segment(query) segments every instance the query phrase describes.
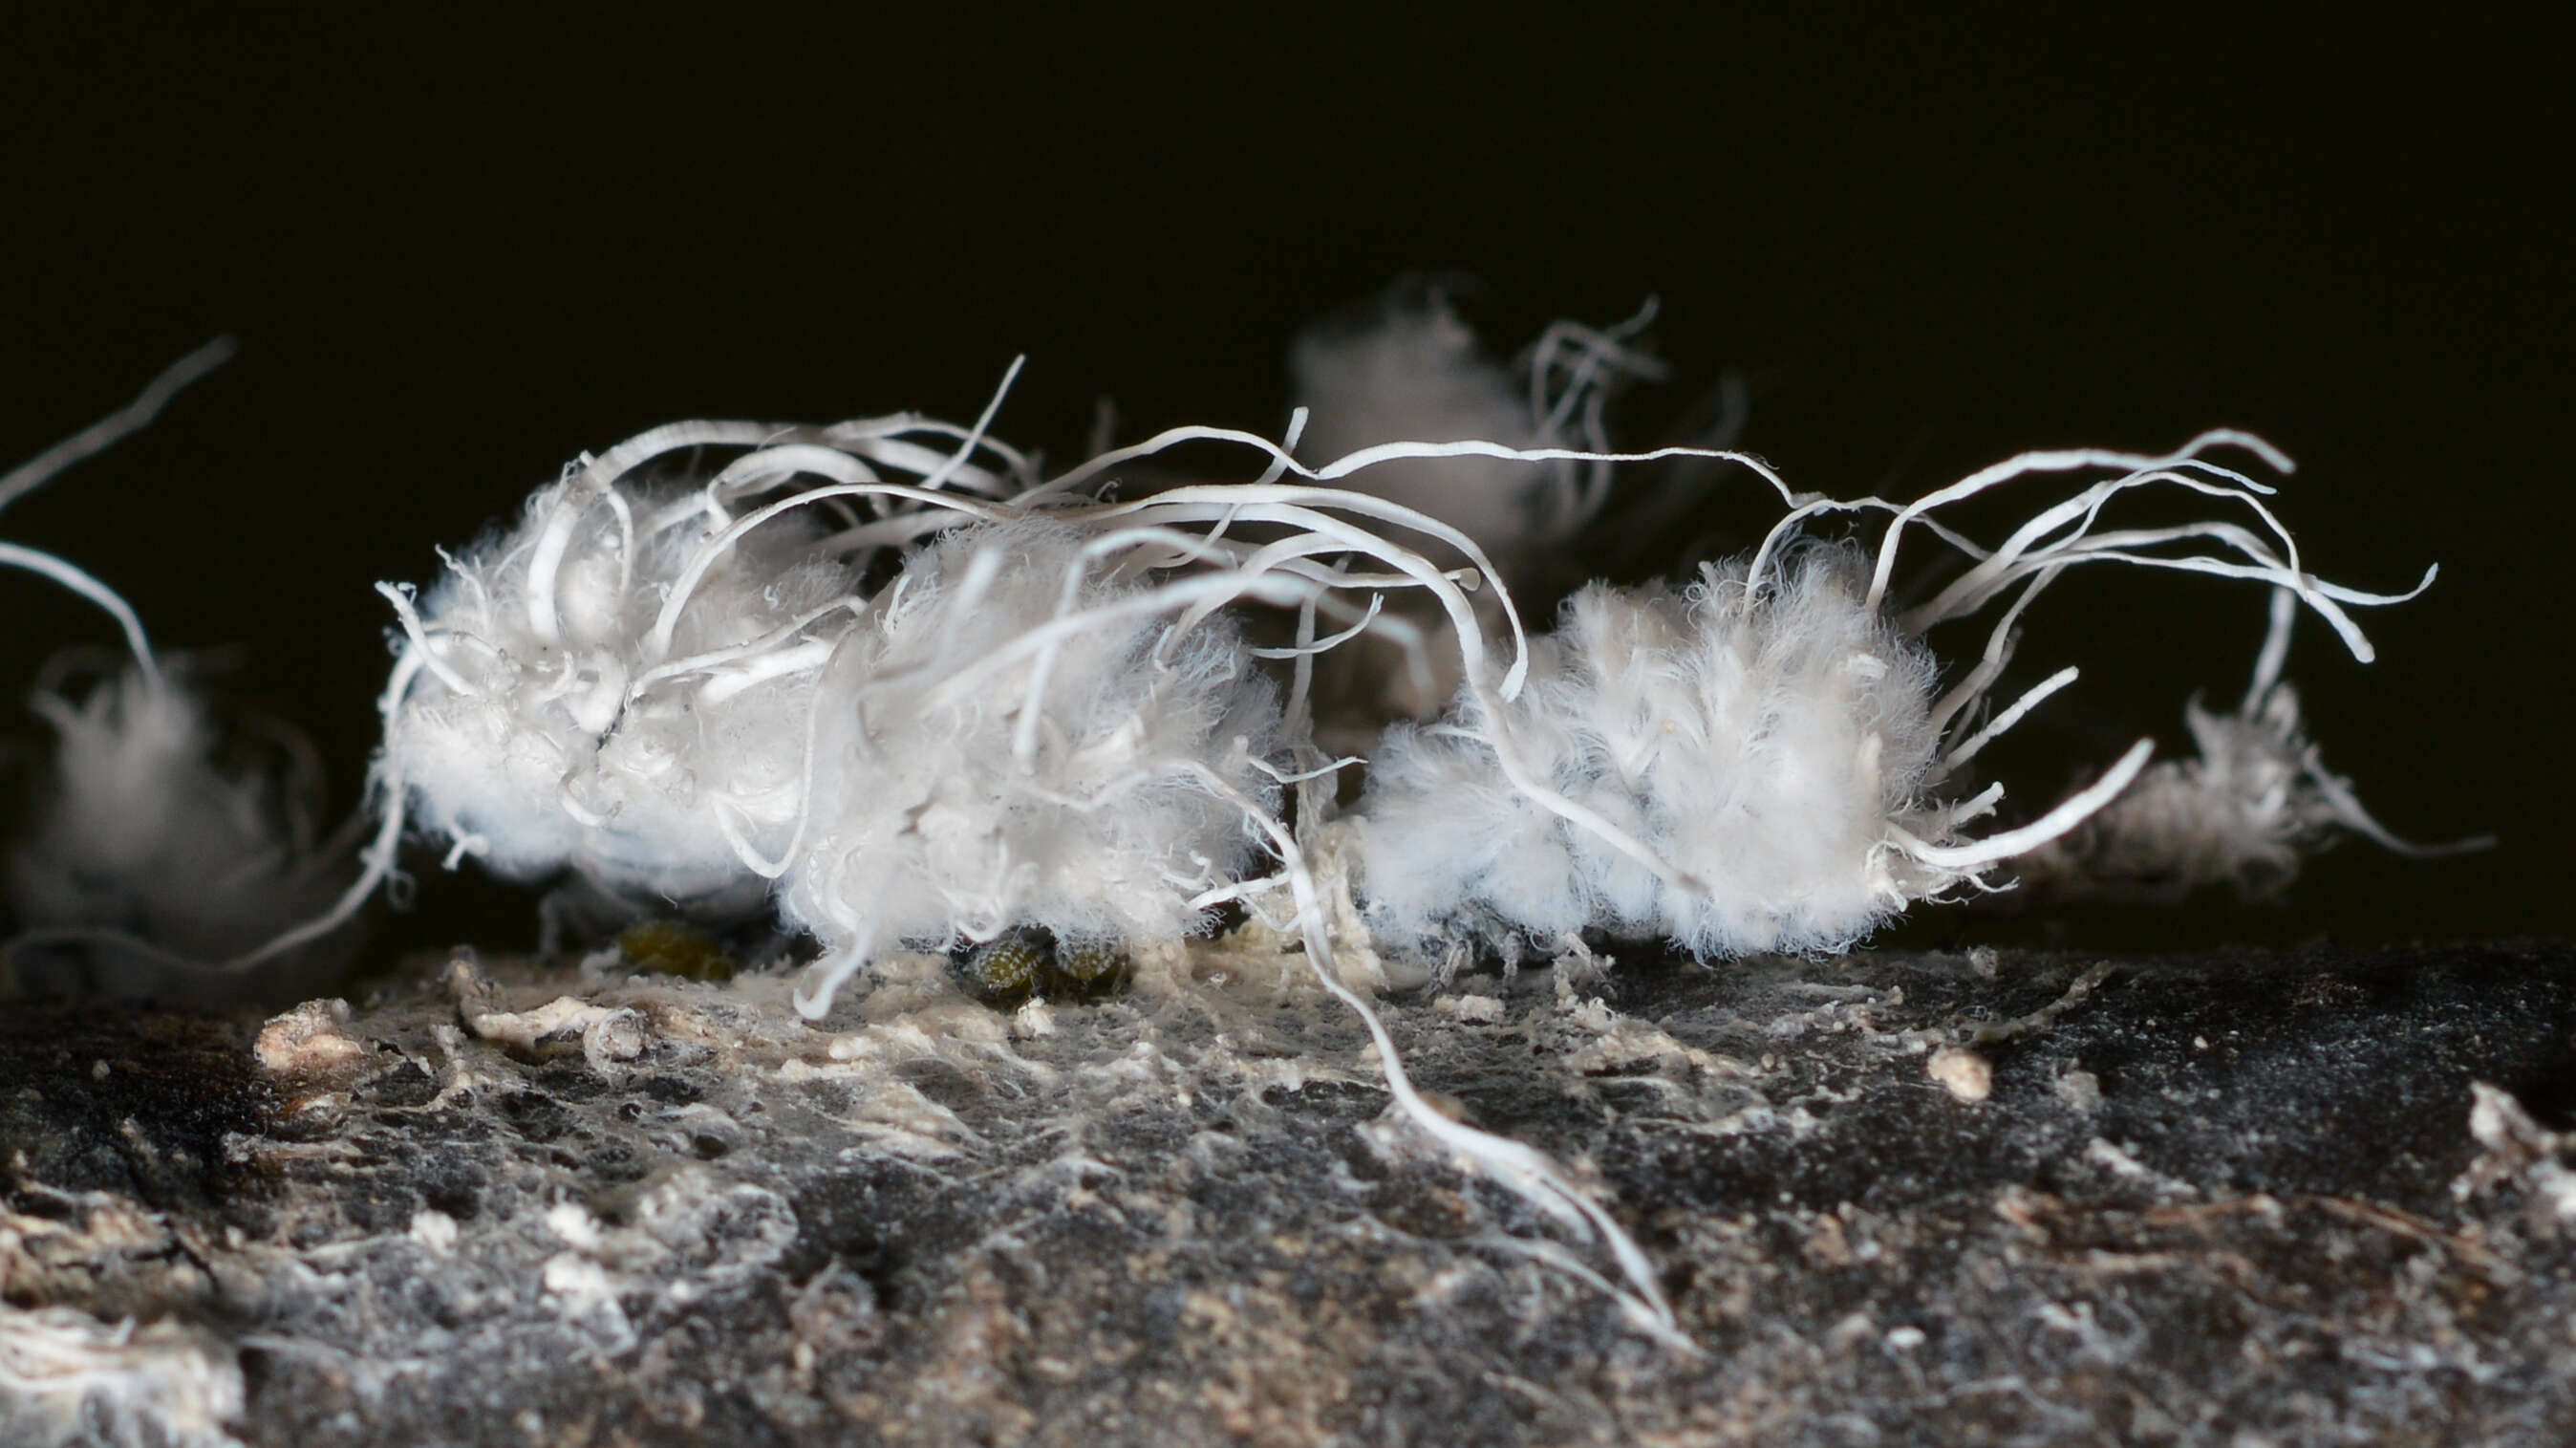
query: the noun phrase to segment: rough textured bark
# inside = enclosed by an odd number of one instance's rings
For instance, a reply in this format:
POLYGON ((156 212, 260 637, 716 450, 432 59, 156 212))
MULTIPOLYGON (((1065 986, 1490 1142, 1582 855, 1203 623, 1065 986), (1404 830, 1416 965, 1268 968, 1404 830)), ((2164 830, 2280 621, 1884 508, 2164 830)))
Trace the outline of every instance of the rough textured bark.
POLYGON ((1601 1286, 1608 1261, 1430 1153, 1386 1108, 1359 1024, 1302 981, 1300 960, 1248 947, 1141 953, 1130 988, 1109 1000, 995 1012, 955 994, 941 963, 915 957, 818 1028, 795 1017, 779 978, 730 982, 423 960, 348 1007, 321 1002, 266 1022, 19 999, 0 1009, 0 1440, 225 1443, 1393 1442, 2090 1443, 2561 1442, 2576 1434, 2576 1147, 2551 1129, 2576 1099, 2576 971, 2564 945, 2227 955, 2124 960, 1979 952, 1690 966, 1628 959, 1590 983, 1535 970, 1385 1007, 1416 1078, 1474 1120, 1545 1148, 1597 1189, 1657 1262, 1696 1354, 1647 1334, 1601 1286))

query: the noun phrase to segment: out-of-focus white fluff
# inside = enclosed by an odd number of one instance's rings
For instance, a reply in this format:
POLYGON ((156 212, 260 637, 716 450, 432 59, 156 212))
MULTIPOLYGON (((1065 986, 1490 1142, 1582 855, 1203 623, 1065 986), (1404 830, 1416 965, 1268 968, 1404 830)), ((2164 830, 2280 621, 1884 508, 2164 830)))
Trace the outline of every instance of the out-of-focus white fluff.
POLYGON ((1359 824, 1371 923, 1391 942, 1424 945, 1459 927, 1502 940, 1518 934, 1546 947, 1589 928, 1671 939, 1702 955, 1838 947, 1964 874, 1926 864, 1891 846, 1891 824, 1936 843, 1951 833, 1950 811, 1921 801, 1941 736, 1931 717, 1936 664, 1864 602, 1866 564, 1847 550, 1812 547, 1788 563, 1773 586, 1749 591, 1743 565, 1708 565, 1689 589, 1588 587, 1568 601, 1558 631, 1534 642, 1528 686, 1500 720, 1479 716, 1470 695, 1454 723, 1392 729, 1374 759, 1359 824), (1695 876, 1702 889, 1683 888, 1502 781, 1487 737, 1499 723, 1537 776, 1695 876))
POLYGON ((673 505, 673 494, 616 482, 586 503, 574 478, 536 492, 518 524, 457 557, 420 606, 412 650, 426 665, 389 718, 382 772, 406 789, 414 823, 474 854, 502 877, 533 881, 568 868, 627 900, 755 903, 767 884, 745 866, 740 846, 771 855, 782 850, 799 813, 804 742, 818 666, 851 614, 829 607, 855 590, 849 568, 819 548, 815 527, 801 514, 777 518, 717 550, 677 614, 666 646, 655 646, 655 626, 674 587, 729 517, 694 515, 670 526, 650 526, 673 505), (567 506, 583 509, 551 579, 555 626, 549 638, 530 593, 543 537, 567 506))
MULTIPOLYGON (((1531 350, 1527 387, 1480 351, 1474 334, 1439 293, 1405 289, 1386 298, 1365 324, 1327 324, 1306 332, 1293 347, 1290 361, 1296 399, 1310 416, 1298 448, 1303 457, 1330 461, 1388 443, 1479 441, 1521 451, 1577 445, 1601 452, 1600 408, 1606 383, 1619 372, 1655 373, 1655 364, 1620 345, 1652 312, 1609 334, 1560 322, 1531 350)), ((1343 485, 1422 512, 1471 536, 1513 578, 1536 551, 1568 539, 1597 513, 1608 485, 1607 464, 1485 456, 1413 457, 1377 462, 1349 474, 1343 485)))
MULTIPOLYGON (((233 959, 322 909, 345 881, 346 855, 317 848, 313 826, 318 781, 286 750, 235 760, 222 757, 222 736, 182 672, 147 678, 136 666, 95 681, 83 697, 40 690, 31 704, 57 735, 52 763, 38 794, 34 829, 8 855, 9 898, 21 925, 38 936, 60 932, 125 936, 161 955, 209 966, 233 959)), ((149 988, 153 982, 125 970, 110 986, 149 988)))
MULTIPOLYGON (((53 749, 34 783, 30 829, 4 855, 8 912, 21 932, 0 949, 18 982, 53 989, 228 1003, 246 993, 290 994, 318 988, 355 943, 344 914, 310 924, 352 872, 346 841, 316 839, 322 780, 311 746, 291 725, 218 720, 186 664, 165 668, 131 607, 109 587, 64 560, 20 545, 0 543, 0 565, 39 573, 100 605, 123 631, 128 661, 85 673, 86 690, 65 690, 69 653, 49 666, 29 704, 54 732, 53 749)), ((231 358, 233 342, 221 337, 169 367, 127 405, 0 477, 0 508, 150 423, 177 393, 231 358)))
POLYGON ((2269 634, 2247 694, 2235 712, 2214 713, 2195 698, 2186 703, 2185 720, 2198 756, 2159 761, 2119 798, 2072 832, 2022 857, 2016 870, 2022 890, 2042 899, 2178 900, 2197 889, 2224 884, 2248 900, 2273 897, 2295 882, 2304 860, 2351 832, 2404 855, 2430 857, 2489 847, 2493 840, 2480 838, 2433 846, 2414 845, 2391 834, 2363 809, 2348 780, 2325 770, 2318 747, 2308 738, 2295 688, 2280 676, 2295 600, 2287 592, 2274 594, 2269 634))
POLYGON ((831 952, 802 1003, 828 1002, 833 987, 881 947, 986 939, 1014 925, 1040 925, 1067 939, 1175 939, 1202 927, 1197 897, 1239 877, 1258 839, 1238 798, 1275 801, 1278 788, 1263 768, 1280 718, 1275 690, 1244 651, 1236 624, 1220 614, 1182 630, 1150 600, 1151 580, 1127 576, 1085 546, 1094 535, 1043 517, 961 529, 923 548, 875 602, 869 625, 846 636, 820 682, 812 815, 779 896, 785 918, 814 932, 831 952), (1061 620, 1049 647, 1023 645, 1061 620))
POLYGON ((2305 736, 2295 692, 2285 683, 2274 686, 2251 712, 2212 713, 2195 699, 2185 706, 2185 722, 2198 750, 2197 758, 2160 760, 2114 803, 2068 836, 2019 861, 2018 874, 2024 889, 2060 897, 2113 895, 2177 900, 2198 887, 2224 883, 2250 899, 2276 895, 2297 877, 2302 859, 2339 833, 2340 812, 2307 777, 2316 752, 2305 736))
MULTIPOLYGON (((1319 329, 1300 338, 1291 354, 1296 400, 1310 412, 1300 454, 1330 460, 1390 441, 1446 442, 1475 439, 1517 448, 1536 444, 1536 425, 1517 395, 1507 371, 1480 353, 1473 331, 1437 296, 1415 303, 1389 302, 1373 328, 1319 329)), ((1352 475, 1349 486, 1441 519, 1476 538, 1495 554, 1515 554, 1539 534, 1549 464, 1487 457, 1411 458, 1379 464, 1352 475)))

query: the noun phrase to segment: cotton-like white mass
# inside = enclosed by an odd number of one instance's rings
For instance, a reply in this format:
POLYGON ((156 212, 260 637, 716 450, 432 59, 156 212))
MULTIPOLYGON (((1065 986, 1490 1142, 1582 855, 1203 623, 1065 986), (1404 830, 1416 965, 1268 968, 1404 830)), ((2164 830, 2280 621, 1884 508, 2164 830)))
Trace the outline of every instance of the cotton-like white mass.
POLYGON ((1856 554, 1820 547, 1803 552, 1757 592, 1741 565, 1708 565, 1688 589, 1588 587, 1568 601, 1557 632, 1533 642, 1531 673, 1519 700, 1488 717, 1469 700, 1455 721, 1391 729, 1373 761, 1360 824, 1371 923, 1392 940, 1417 945, 1458 926, 1550 945, 1589 928, 1672 940, 1701 955, 1839 947, 1961 876, 1899 849, 1890 826, 1938 843, 1949 834, 1951 812, 1923 798, 1941 738, 1932 716, 1936 663, 1865 603, 1866 565, 1856 554), (1488 739, 1499 729, 1533 774, 1693 877, 1674 881, 1503 781, 1488 739))
POLYGON ((533 881, 565 870, 634 908, 659 900, 713 915, 760 905, 804 810, 805 752, 815 679, 839 636, 858 624, 861 574, 876 551, 963 520, 981 496, 1017 487, 978 462, 986 456, 1018 475, 1027 460, 972 430, 903 413, 816 428, 705 419, 657 427, 576 463, 530 499, 519 521, 456 558, 417 608, 409 590, 383 584, 408 637, 381 705, 387 725, 378 774, 387 823, 373 868, 384 871, 405 812, 414 823, 507 878, 533 881), (742 449, 711 476, 682 485, 639 482, 638 471, 667 454, 742 449))
POLYGON ((924 547, 873 602, 867 625, 846 635, 820 680, 811 814, 781 885, 782 914, 822 938, 830 955, 818 973, 819 1000, 878 948, 987 939, 1013 926, 1038 925, 1067 940, 1169 940, 1199 931, 1206 917, 1195 899, 1240 878, 1259 837, 1239 800, 1275 801, 1278 788, 1262 767, 1276 746, 1278 697, 1222 614, 1182 628, 1147 577, 1121 568, 1118 554, 1089 546, 1096 535, 1044 517, 960 529, 924 547))
POLYGON ((2249 899, 2275 896, 2295 879, 2305 858, 2341 832, 2342 813, 2307 777, 2315 751, 2305 737, 2295 692, 2286 683, 2276 685, 2251 712, 2212 713, 2195 700, 2185 705, 2185 723, 2197 749, 2196 757, 2158 761, 2118 800, 2073 833, 2023 859, 2016 872, 2024 888, 2068 897, 2113 896, 2178 899, 2196 888, 2225 883, 2249 899))
POLYGON ((745 867, 741 849, 776 854, 801 810, 802 755, 815 675, 834 638, 849 625, 855 581, 806 516, 784 516, 717 547, 712 540, 732 518, 691 511, 692 495, 619 484, 588 493, 569 479, 532 496, 519 523, 458 556, 418 607, 410 653, 420 669, 389 717, 381 771, 404 788, 414 825, 454 843, 506 879, 538 880, 569 869, 623 899, 702 903, 765 893, 767 883, 745 867))

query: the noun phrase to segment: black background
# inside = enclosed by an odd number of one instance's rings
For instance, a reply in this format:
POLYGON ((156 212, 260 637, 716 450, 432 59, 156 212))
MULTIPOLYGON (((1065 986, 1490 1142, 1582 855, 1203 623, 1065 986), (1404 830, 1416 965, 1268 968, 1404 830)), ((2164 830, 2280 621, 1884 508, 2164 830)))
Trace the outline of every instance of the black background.
MULTIPOLYGON (((1000 430, 1061 459, 1080 449, 1098 395, 1115 395, 1127 435, 1186 420, 1279 429, 1284 344, 1302 322, 1415 269, 1476 276, 1489 340, 1506 352, 1557 314, 1608 322, 1657 294, 1676 382, 1636 406, 1675 414, 1730 365, 1758 383, 1748 444, 1809 489, 1914 493, 2025 447, 2087 444, 2157 450, 2220 423, 2258 429, 2301 460, 2280 504, 2319 573, 2358 586, 2400 588, 2436 559, 2444 577, 2422 601, 2364 617, 2382 659, 2362 668, 2310 627, 2292 657, 2328 760, 2402 834, 2502 833, 2493 855, 2417 865, 2354 844, 2319 862, 2287 906, 2077 916, 2056 938, 2102 944, 2561 933, 2571 811, 2564 744, 2570 390, 2567 33, 2252 26, 2175 15, 2051 23, 1830 13, 1643 18, 1585 9, 1392 18, 1262 9, 1180 30, 1139 16, 978 14, 937 29, 872 13, 827 31, 734 8, 671 29, 602 16, 590 29, 77 10, 0 19, 0 453, 18 459, 101 414, 205 337, 235 331, 243 354, 139 437, 9 510, 6 537, 65 553, 127 593, 166 647, 248 643, 241 681, 308 725, 354 790, 387 657, 376 578, 428 579, 434 543, 463 544, 576 452, 681 415, 821 420, 906 408, 969 418, 1015 353, 1032 359, 1000 430)), ((2254 590, 2167 576, 2061 584, 2023 658, 2088 665, 2075 705, 2038 722, 2081 754, 2144 730, 2177 744, 2184 696, 2233 697, 2260 631, 2254 590)), ((53 647, 111 637, 95 613, 27 578, 0 582, 0 680, 22 681, 53 647)), ((410 934, 526 933, 523 899, 433 876, 410 934)), ((2018 792, 2038 802, 2065 783, 2053 763, 2018 792)), ((1958 937, 1956 912, 1913 930, 1958 937)))

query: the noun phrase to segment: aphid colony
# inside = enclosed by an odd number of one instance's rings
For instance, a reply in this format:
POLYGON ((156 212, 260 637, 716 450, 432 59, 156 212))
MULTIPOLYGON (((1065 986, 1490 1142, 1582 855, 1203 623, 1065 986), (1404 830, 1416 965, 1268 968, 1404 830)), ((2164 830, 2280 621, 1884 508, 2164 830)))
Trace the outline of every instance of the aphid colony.
MULTIPOLYGON (((609 905, 723 918, 774 908, 827 947, 804 999, 815 1012, 877 952, 1042 931, 1078 950, 1193 934, 1225 900, 1296 918, 1281 865, 1334 823, 1331 788, 1304 789, 1295 830, 1278 817, 1283 782, 1345 767, 1314 748, 1317 657, 1369 642, 1384 674, 1459 681, 1445 709, 1386 730, 1324 866, 1361 900, 1378 949, 1435 962, 1468 946, 1550 955, 1590 933, 1669 940, 1702 956, 1843 947, 1912 903, 1994 885, 2013 858, 2054 894, 2285 882, 2302 852, 2347 829, 2401 848, 2314 759, 2279 667, 2300 602, 2370 657, 2344 606, 2396 601, 2316 581, 2251 478, 2206 456, 2230 444, 2286 469, 2259 441, 2219 432, 2164 458, 2083 451, 2022 456, 1906 505, 1800 496, 1749 455, 1674 447, 1750 470, 1788 505, 1761 545, 1678 586, 1583 587, 1550 634, 1528 636, 1495 562, 1577 537, 1609 485, 1600 406, 1605 378, 1650 370, 1623 335, 1560 325, 1532 352, 1523 396, 1434 296, 1300 343, 1298 375, 1338 453, 1312 466, 1264 438, 1183 428, 1050 478, 986 433, 906 414, 815 428, 696 421, 656 429, 571 467, 510 525, 454 556, 426 594, 380 584, 401 623, 365 875, 326 913, 312 897, 340 883, 286 774, 223 763, 202 703, 157 662, 129 608, 65 561, 0 543, 0 562, 37 570, 103 604, 125 630, 131 664, 101 672, 82 699, 39 690, 59 751, 31 838, 12 855, 12 905, 23 927, 242 969, 328 934, 389 874, 406 826, 512 880, 572 877, 609 905), (2113 561, 2255 580, 2275 589, 2271 641, 2239 715, 2190 714, 2202 759, 2147 768, 2143 742, 2061 806, 2018 828, 1971 837, 2001 792, 1953 786, 1983 747, 2076 673, 2066 668, 1997 713, 1987 707, 2026 606, 2073 565, 2113 561), (1121 504, 1094 500, 1126 464, 1211 440, 1253 449, 1267 464, 1256 482, 1183 486, 1121 504), (1938 510, 2009 482, 2094 475, 1990 549, 1939 523, 1938 510), (2150 529, 2101 526, 2118 495, 2147 487, 2203 495, 2239 516, 2150 529), (1900 613, 1884 601, 1909 531, 1948 546, 1961 564, 1929 600, 1900 613), (1980 657, 1948 680, 1925 635, 1997 611, 1980 657), (1295 641, 1265 649, 1246 632, 1241 603, 1294 611, 1295 641), (1889 516, 1873 552, 1810 531, 1839 514, 1889 516), (731 459, 698 479, 656 465, 713 447, 731 459)), ((131 406, 10 475, 1 504, 141 424, 222 350, 184 361, 131 406)))
MULTIPOLYGON (((570 878, 612 909, 726 919, 770 910, 823 945, 796 998, 811 1017, 885 951, 1052 938, 1074 956, 1205 931, 1233 901, 1299 939, 1320 982, 1367 1018, 1400 1105, 1433 1136, 1572 1223, 1602 1229, 1650 1315, 1669 1321, 1634 1245, 1533 1151, 1457 1124, 1419 1101, 1369 1007, 1338 975, 1328 899, 1355 898, 1375 949, 1437 967, 1471 949, 1556 955, 1591 933, 1671 941, 1701 956, 1841 948, 1913 903, 2002 886, 2020 856, 2053 880, 2274 878, 2337 827, 2383 836, 2305 743, 2278 667, 2292 610, 2304 603, 2367 660, 2346 606, 2397 601, 2317 581, 2251 478, 2209 456, 2227 446, 2288 466, 2256 440, 2213 433, 2170 455, 2031 453, 1907 504, 1798 495, 1753 456, 1692 446, 1622 456, 1600 435, 1604 381, 1650 368, 1621 334, 1559 327, 1531 357, 1523 394, 1432 297, 1300 347, 1301 407, 1282 443, 1224 429, 1180 428, 1052 476, 987 434, 906 414, 821 427, 680 422, 578 460, 506 526, 452 556, 427 590, 380 584, 399 624, 362 872, 320 846, 279 785, 222 771, 201 715, 116 596, 63 561, 0 543, 0 561, 43 572, 115 613, 133 658, 80 701, 39 695, 59 748, 33 836, 10 858, 13 909, 40 938, 109 940, 241 971, 334 936, 393 869, 407 830, 513 881, 570 878), (2241 718, 2192 717, 2204 761, 2149 769, 2144 741, 2029 823, 1979 834, 2002 790, 1961 785, 1969 762, 2075 670, 1990 708, 2024 609, 2071 567, 2104 561, 2251 580, 2274 591, 2273 640, 2241 718), (1785 514, 1748 555, 1700 565, 1688 583, 1576 591, 1553 632, 1531 635, 1496 564, 1566 547, 1599 510, 1614 467, 1678 455, 1740 467, 1780 496, 1785 514), (1412 705, 1368 754, 1366 786, 1344 819, 1317 731, 1317 661, 1362 644, 1412 705), (1223 444, 1260 460, 1258 477, 1109 500, 1124 466, 1223 444), (1942 509, 1993 489, 2052 477, 2076 483, 1991 547, 1942 522, 1942 509), (2139 489, 2201 497, 2219 516, 2156 528, 2106 526, 2106 510, 2139 489), (1910 609, 1888 600, 1909 537, 1946 548, 1953 572, 1910 609), (1946 671, 1928 637, 1945 624, 1992 617, 1966 668, 1946 671), (1873 546, 1822 530, 1882 516, 1873 546), (690 476, 670 460, 711 450, 724 461, 690 476)), ((140 422, 210 360, 198 357, 124 412, 0 483, 0 504, 140 422)))

